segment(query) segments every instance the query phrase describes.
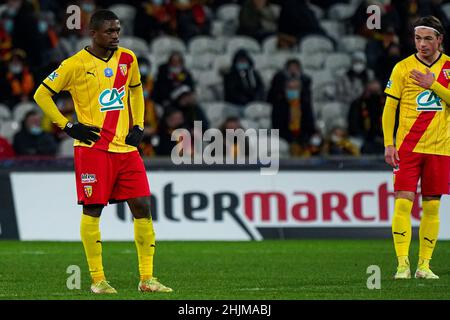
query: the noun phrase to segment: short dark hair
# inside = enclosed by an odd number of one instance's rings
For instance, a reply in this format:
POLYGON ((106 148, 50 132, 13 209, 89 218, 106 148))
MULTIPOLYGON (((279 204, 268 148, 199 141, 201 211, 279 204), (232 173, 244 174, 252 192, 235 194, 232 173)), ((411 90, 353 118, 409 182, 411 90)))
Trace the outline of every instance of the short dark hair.
POLYGON ((429 15, 431 16, 427 16, 419 18, 413 25, 414 29, 415 28, 419 26, 423 26, 430 27, 437 30, 439 34, 435 34, 437 35, 435 36, 444 35, 445 31, 445 30, 442 24, 439 19, 434 16, 429 15))
POLYGON ((113 12, 109 10, 97 10, 91 17, 89 24, 89 29, 94 30, 98 30, 102 25, 104 21, 109 20, 119 20, 118 16, 113 12))

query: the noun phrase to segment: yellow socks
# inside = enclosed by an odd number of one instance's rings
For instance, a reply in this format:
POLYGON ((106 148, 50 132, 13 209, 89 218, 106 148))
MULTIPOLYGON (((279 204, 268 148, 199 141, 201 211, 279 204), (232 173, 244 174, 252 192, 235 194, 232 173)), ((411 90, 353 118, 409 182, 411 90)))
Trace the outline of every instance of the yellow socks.
POLYGON ((81 237, 85 252, 91 276, 94 283, 105 279, 102 262, 102 250, 101 237, 100 233, 99 224, 100 218, 93 217, 83 214, 82 214, 80 231, 81 237))
POLYGON ((413 201, 407 199, 399 198, 395 200, 393 221, 392 226, 392 230, 395 249, 397 257, 399 257, 399 265, 401 261, 400 257, 408 257, 411 238, 412 229, 411 224, 411 212, 413 205, 413 201))
POLYGON ((419 259, 419 267, 422 266, 428 268, 429 262, 436 244, 438 235, 440 222, 439 217, 439 212, 440 200, 426 200, 422 202, 423 214, 421 220, 419 231, 420 242, 419 259))
POLYGON ((153 274, 153 257, 155 249, 155 235, 153 227, 152 220, 145 218, 139 219, 134 219, 134 228, 135 242, 137 250, 139 264, 140 280, 146 280, 152 278, 153 274))

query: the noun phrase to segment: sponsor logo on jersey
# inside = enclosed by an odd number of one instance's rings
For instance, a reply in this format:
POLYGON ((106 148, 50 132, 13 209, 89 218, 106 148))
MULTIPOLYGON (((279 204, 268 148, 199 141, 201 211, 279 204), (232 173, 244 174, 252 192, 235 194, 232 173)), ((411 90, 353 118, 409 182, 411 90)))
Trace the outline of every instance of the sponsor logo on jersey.
POLYGON ((450 69, 443 69, 442 72, 444 75, 444 77, 448 80, 450 80, 450 69))
POLYGON ((53 71, 48 77, 48 78, 50 81, 54 81, 54 79, 58 77, 58 73, 55 71, 53 71))
POLYGON ((89 183, 93 183, 97 182, 95 174, 91 174, 85 173, 83 174, 81 174, 81 180, 82 184, 89 183))
POLYGON ((417 106, 416 110, 419 111, 442 111, 443 109, 442 105, 441 100, 433 91, 429 90, 425 90, 418 95, 416 99, 417 106))
POLYGON ((92 196, 92 194, 93 190, 91 185, 87 185, 85 186, 84 187, 84 191, 87 198, 88 196, 88 198, 92 196))
POLYGON ((123 86, 118 89, 115 88, 111 89, 104 89, 99 96, 98 100, 101 106, 100 110, 101 112, 105 112, 115 110, 121 110, 125 107, 122 100, 125 94, 125 90, 123 86))
POLYGON ((392 80, 388 80, 386 87, 389 88, 391 88, 392 84, 392 80))
POLYGON ((122 75, 125 76, 127 75, 127 65, 125 64, 119 64, 119 68, 121 72, 122 75))

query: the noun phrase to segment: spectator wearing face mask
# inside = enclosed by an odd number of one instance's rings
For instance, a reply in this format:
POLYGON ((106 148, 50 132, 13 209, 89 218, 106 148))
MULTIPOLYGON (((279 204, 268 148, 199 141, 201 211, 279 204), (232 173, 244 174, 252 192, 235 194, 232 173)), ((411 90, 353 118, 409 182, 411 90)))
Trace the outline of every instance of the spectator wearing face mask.
POLYGON ((254 67, 254 62, 246 50, 240 49, 234 54, 232 65, 229 71, 224 76, 224 97, 226 101, 239 107, 244 107, 247 103, 258 100, 264 100, 264 85, 261 77, 258 71, 254 67))
POLYGON ((349 140, 348 134, 345 128, 339 126, 335 126, 330 132, 329 137, 326 142, 324 148, 326 154, 333 155, 346 155, 359 156, 360 154, 358 147, 353 143, 349 140))
POLYGON ((352 55, 352 61, 351 68, 344 74, 338 78, 337 85, 337 93, 339 100, 348 104, 352 102, 363 94, 364 89, 368 82, 374 79, 374 72, 367 68, 366 59, 364 52, 354 52, 352 55))
POLYGON ((186 68, 184 64, 184 59, 182 53, 178 52, 173 52, 169 57, 168 62, 159 67, 152 96, 153 100, 164 107, 168 106, 170 103, 170 94, 178 87, 182 85, 186 85, 194 89, 194 82, 191 73, 186 68))
POLYGON ((28 101, 34 87, 34 79, 25 60, 26 56, 24 51, 20 49, 14 49, 10 60, 7 65, 7 68, 0 79, 0 94, 2 102, 6 104, 11 108, 20 102, 28 101))
POLYGON ((157 155, 162 156, 170 156, 173 149, 177 147, 181 148, 181 141, 182 137, 178 136, 177 135, 178 139, 172 140, 172 133, 177 129, 182 129, 185 121, 183 114, 180 110, 176 108, 170 107, 166 108, 158 126, 157 139, 155 145, 155 151, 157 155))
POLYGON ((20 0, 9 0, 6 4, 5 11, 2 13, 5 27, 12 40, 12 47, 21 49, 27 54, 27 62, 34 67, 39 67, 44 63, 42 55, 43 47, 38 29, 38 24, 34 10, 34 9, 30 1, 20 0))
POLYGON ((348 131, 351 136, 362 139, 363 143, 361 150, 361 153, 366 154, 383 154, 384 152, 383 136, 381 122, 382 114, 385 101, 385 97, 382 93, 382 87, 379 81, 373 80, 367 84, 363 95, 351 104, 348 116, 348 122, 349 126, 348 131))
POLYGON ((299 60, 295 58, 296 59, 289 59, 285 64, 284 68, 276 73, 273 78, 271 84, 267 97, 267 102, 273 105, 277 103, 284 98, 285 94, 285 86, 287 81, 291 79, 295 79, 300 80, 301 84, 301 100, 304 105, 311 105, 311 79, 302 72, 301 64, 299 60))
POLYGON ((287 141, 290 145, 291 151, 291 155, 298 156, 303 155, 307 144, 311 136, 315 131, 315 121, 311 106, 309 103, 303 103, 302 98, 302 93, 301 80, 293 78, 285 81, 284 96, 278 96, 276 100, 274 100, 272 111, 272 127, 275 129, 279 129, 279 136, 287 141))
POLYGON ((54 138, 51 134, 44 132, 41 126, 41 115, 35 111, 29 111, 25 116, 22 125, 21 130, 15 134, 13 141, 13 146, 17 155, 22 156, 54 156, 57 151, 57 144, 54 138))

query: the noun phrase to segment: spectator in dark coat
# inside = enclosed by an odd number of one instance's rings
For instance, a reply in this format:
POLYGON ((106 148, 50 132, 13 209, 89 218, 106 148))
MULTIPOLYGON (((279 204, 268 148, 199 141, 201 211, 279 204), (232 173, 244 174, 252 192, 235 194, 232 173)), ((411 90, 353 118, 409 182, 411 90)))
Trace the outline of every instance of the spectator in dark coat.
POLYGON ((285 81, 284 91, 284 95, 279 95, 273 100, 272 119, 272 127, 275 129, 279 129, 279 135, 289 143, 291 147, 291 155, 299 155, 303 154, 305 148, 311 136, 315 131, 315 122, 311 104, 306 101, 304 104, 302 98, 304 88, 301 86, 302 82, 298 79, 293 78, 285 81))
POLYGON ((183 114, 180 110, 176 108, 170 107, 166 108, 158 126, 157 138, 157 142, 155 147, 155 151, 157 155, 166 156, 170 156, 173 149, 178 143, 178 141, 172 141, 171 137, 174 130, 183 128, 184 120, 183 114))
POLYGON ((192 130, 194 127, 194 121, 202 121, 202 130, 204 131, 209 128, 209 124, 207 119, 201 108, 198 104, 196 96, 194 91, 190 87, 186 85, 182 85, 176 89, 172 92, 171 97, 172 102, 171 106, 176 108, 182 111, 185 122, 183 127, 187 128, 188 130, 192 130))
POLYGON ((17 155, 30 156, 41 156, 43 155, 52 156, 56 154, 58 145, 52 135, 43 131, 41 127, 41 123, 42 119, 40 114, 35 111, 29 111, 25 116, 23 121, 21 130, 15 134, 13 144, 14 149, 17 155))
POLYGON ((277 30, 277 19, 275 14, 267 0, 247 0, 241 8, 239 15, 239 27, 237 33, 240 34, 252 37, 260 42, 268 36, 275 34, 277 30))
POLYGON ((173 52, 169 57, 168 62, 159 67, 152 96, 153 100, 164 107, 170 104, 170 94, 178 87, 182 85, 187 85, 194 89, 194 82, 191 73, 185 68, 183 55, 179 52, 173 52))
POLYGON ((224 89, 225 101, 226 101, 238 106, 244 106, 251 101, 262 100, 264 99, 264 85, 261 77, 258 71, 254 67, 254 62, 246 50, 241 49, 236 52, 233 58, 231 69, 224 76, 224 89))

